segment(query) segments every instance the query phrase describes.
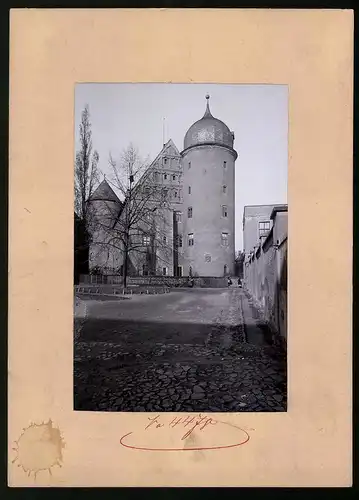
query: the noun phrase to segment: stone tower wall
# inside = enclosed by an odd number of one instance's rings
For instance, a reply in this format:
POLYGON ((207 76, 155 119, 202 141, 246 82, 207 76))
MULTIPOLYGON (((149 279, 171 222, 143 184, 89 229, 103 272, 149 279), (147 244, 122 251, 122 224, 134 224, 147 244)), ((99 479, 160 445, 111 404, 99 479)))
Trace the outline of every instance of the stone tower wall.
POLYGON ((193 275, 219 277, 224 275, 225 265, 229 274, 234 274, 235 242, 235 155, 235 151, 216 145, 200 145, 193 147, 182 153, 183 187, 183 208, 184 258, 186 263, 184 272, 187 276, 191 265, 193 275), (194 245, 189 247, 188 233, 193 233, 194 245), (222 233, 228 233, 228 244, 224 245, 222 239, 222 233), (223 217, 222 206, 227 207, 227 217, 223 217), (192 207, 192 218, 188 217, 188 207, 192 207))

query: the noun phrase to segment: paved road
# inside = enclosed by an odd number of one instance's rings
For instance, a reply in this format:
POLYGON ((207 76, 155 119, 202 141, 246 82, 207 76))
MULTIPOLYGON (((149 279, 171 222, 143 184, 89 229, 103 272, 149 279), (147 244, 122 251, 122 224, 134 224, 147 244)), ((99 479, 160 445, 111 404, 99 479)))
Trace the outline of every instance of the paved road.
POLYGON ((129 299, 79 297, 86 301, 86 319, 82 324, 75 347, 75 410, 147 411, 286 411, 286 387, 285 360, 270 344, 268 332, 258 324, 257 314, 240 288, 225 289, 196 289, 174 290, 164 295, 136 295, 129 299))

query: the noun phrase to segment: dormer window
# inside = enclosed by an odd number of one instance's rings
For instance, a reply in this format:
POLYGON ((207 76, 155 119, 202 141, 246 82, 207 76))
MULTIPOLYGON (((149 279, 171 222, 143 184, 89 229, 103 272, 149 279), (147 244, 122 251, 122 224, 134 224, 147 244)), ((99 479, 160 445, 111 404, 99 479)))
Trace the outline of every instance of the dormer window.
POLYGON ((262 221, 260 222, 259 223, 259 237, 265 236, 269 233, 270 229, 270 221, 262 221))

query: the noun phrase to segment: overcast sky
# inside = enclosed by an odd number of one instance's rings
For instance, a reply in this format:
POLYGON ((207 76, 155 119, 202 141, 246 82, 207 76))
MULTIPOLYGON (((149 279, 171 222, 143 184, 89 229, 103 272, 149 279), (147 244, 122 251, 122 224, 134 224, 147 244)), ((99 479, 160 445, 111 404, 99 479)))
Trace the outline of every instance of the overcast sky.
POLYGON ((287 153, 288 111, 288 90, 286 85, 233 85, 211 84, 77 84, 75 90, 75 148, 79 149, 78 136, 78 128, 84 106, 89 105, 92 128, 93 147, 99 152, 100 158, 99 164, 103 173, 110 175, 111 171, 108 165, 109 152, 116 158, 131 141, 138 147, 140 154, 153 160, 161 150, 163 143, 171 138, 179 150, 183 150, 183 141, 185 133, 192 124, 203 116, 206 104, 205 95, 210 93, 210 106, 213 116, 225 122, 235 136, 234 147, 239 154, 236 164, 236 249, 242 249, 242 223, 243 209, 244 205, 287 203, 287 153))

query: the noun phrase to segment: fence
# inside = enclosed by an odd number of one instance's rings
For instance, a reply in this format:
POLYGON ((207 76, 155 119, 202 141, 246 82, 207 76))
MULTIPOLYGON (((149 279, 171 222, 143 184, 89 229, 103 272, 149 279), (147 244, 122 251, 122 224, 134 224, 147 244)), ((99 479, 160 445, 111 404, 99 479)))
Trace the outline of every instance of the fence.
MULTIPOLYGON (((129 276, 127 279, 127 286, 155 286, 178 287, 188 287, 188 277, 156 276, 129 276)), ((79 284, 88 285, 123 285, 123 277, 119 275, 81 275, 79 284)), ((193 279, 195 287, 206 288, 223 288, 227 286, 227 279, 224 277, 194 277, 193 279)))

